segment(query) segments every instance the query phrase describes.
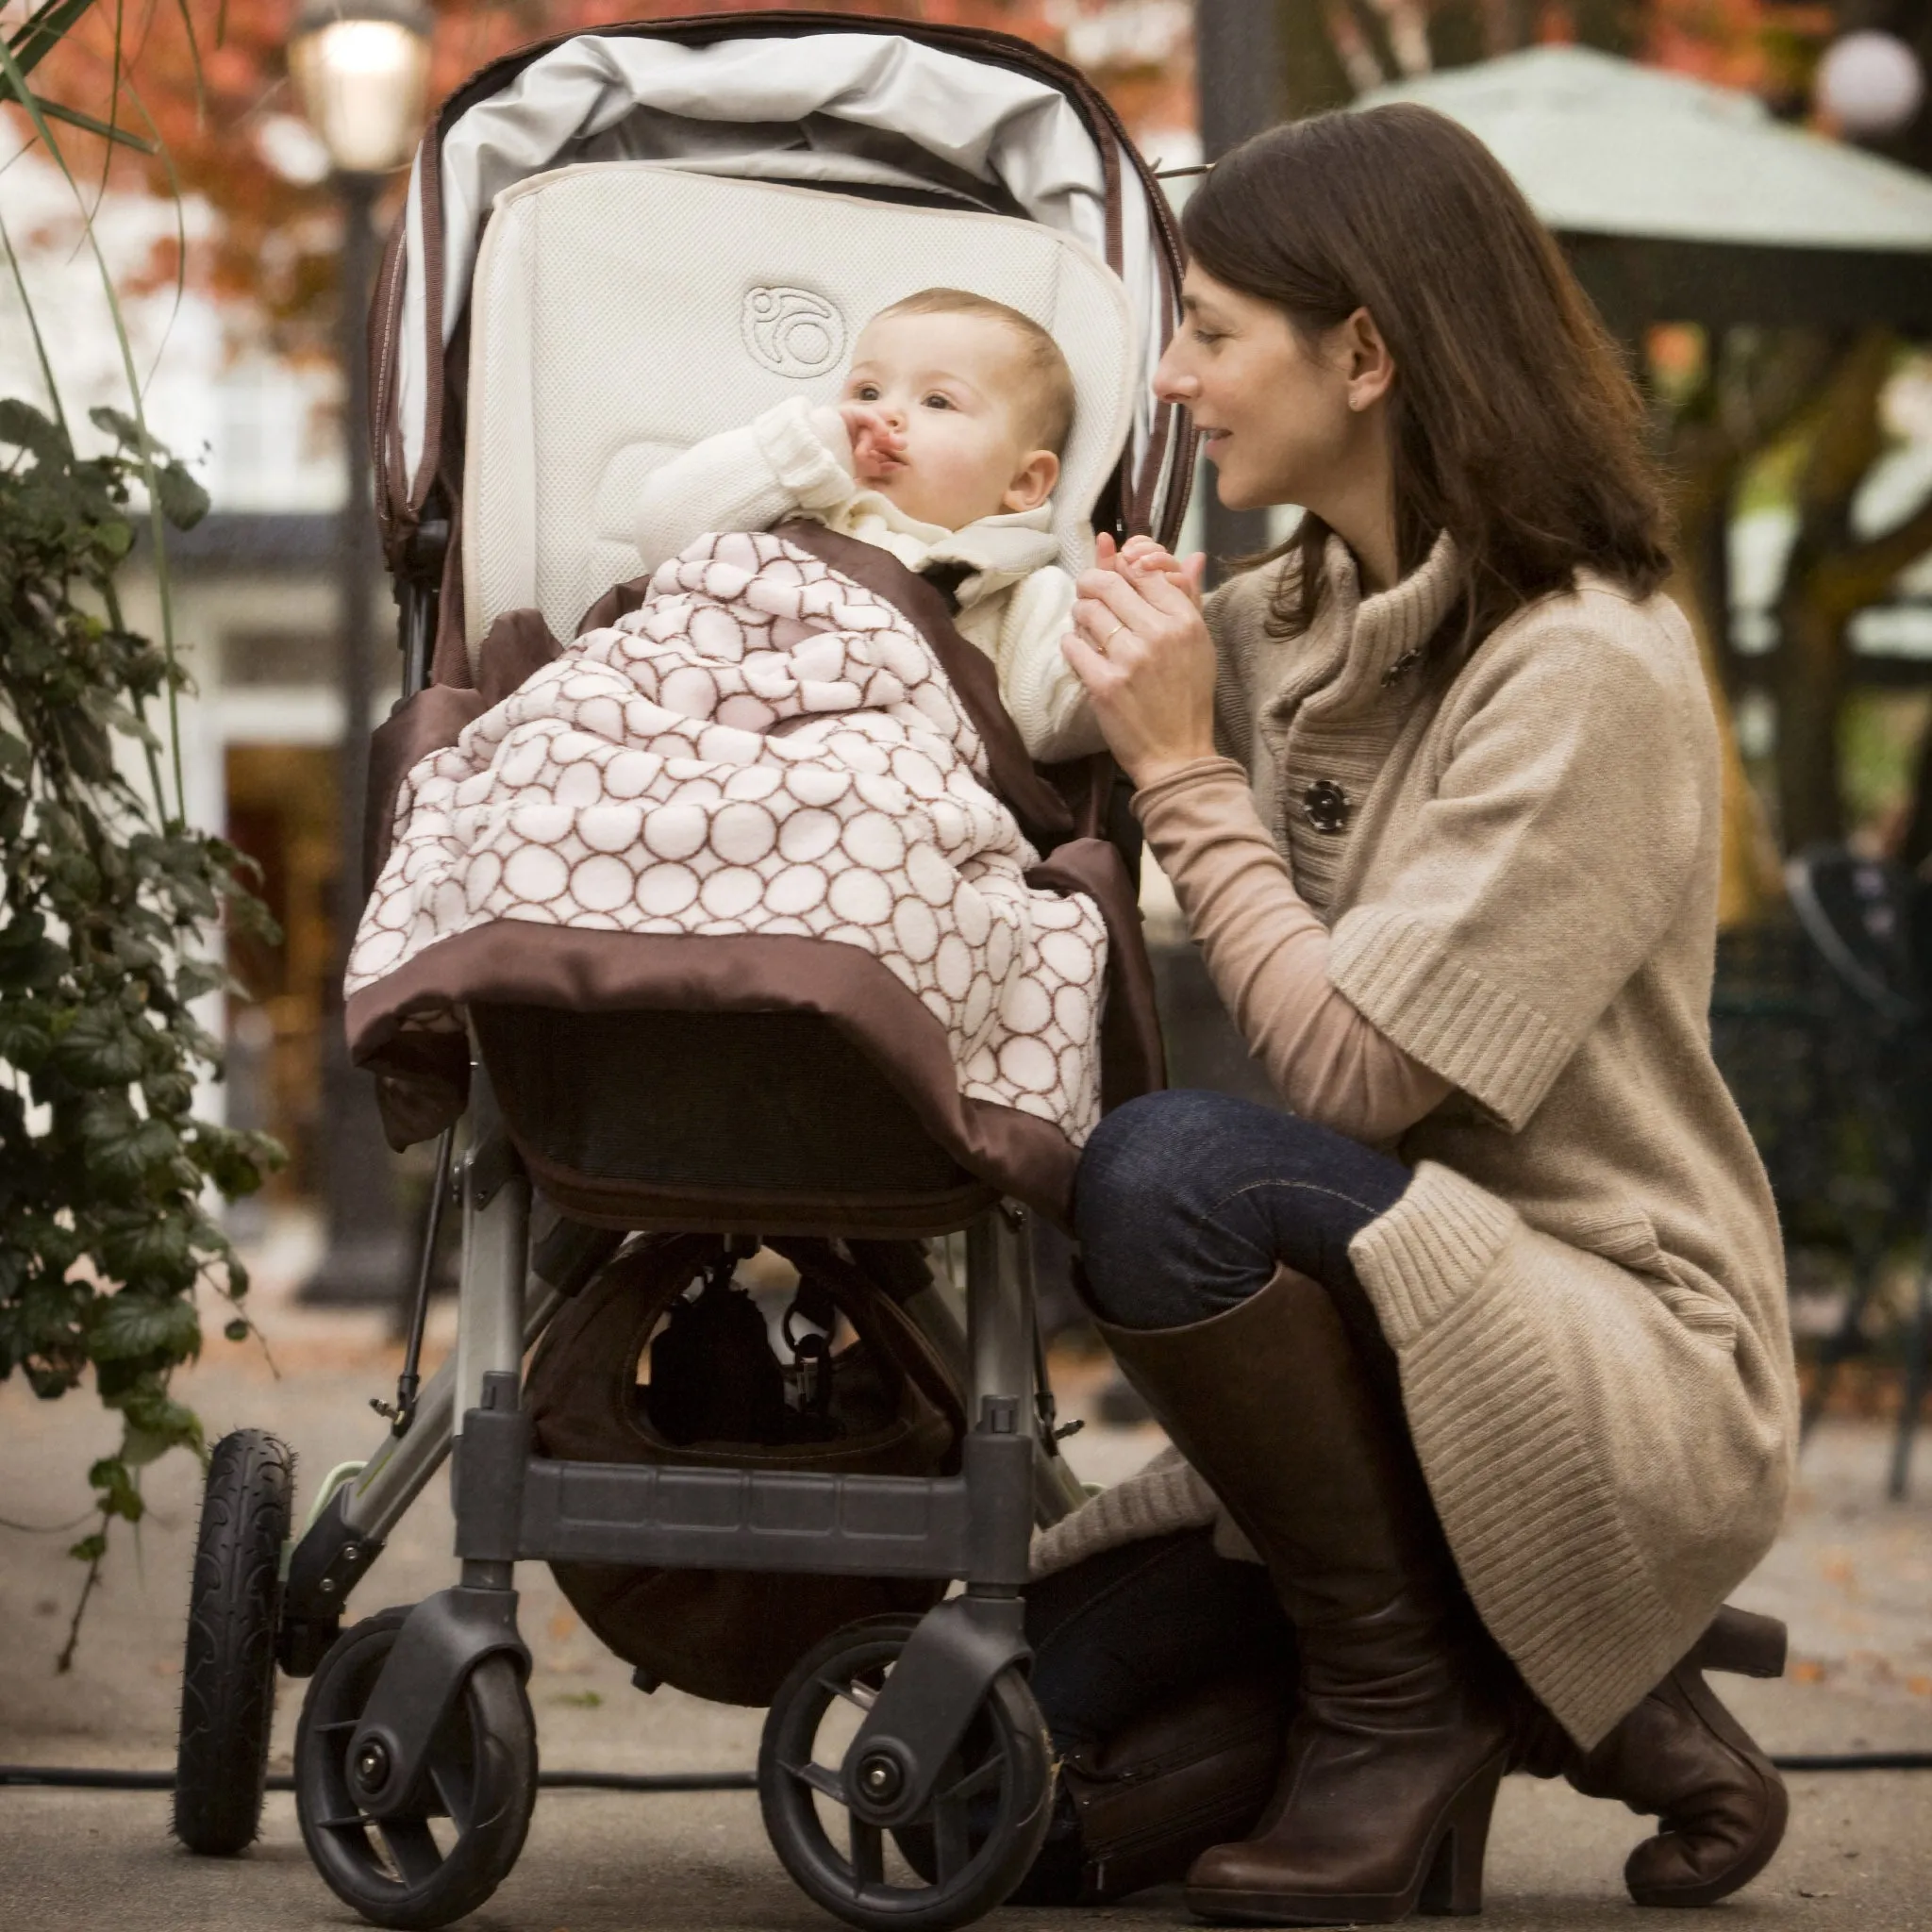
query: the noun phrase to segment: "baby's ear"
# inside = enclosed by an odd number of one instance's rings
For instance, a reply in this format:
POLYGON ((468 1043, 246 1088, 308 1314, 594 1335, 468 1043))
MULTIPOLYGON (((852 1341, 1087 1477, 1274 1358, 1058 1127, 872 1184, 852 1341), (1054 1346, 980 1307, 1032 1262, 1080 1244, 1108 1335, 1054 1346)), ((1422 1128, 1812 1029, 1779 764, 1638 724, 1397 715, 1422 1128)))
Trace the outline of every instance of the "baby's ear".
POLYGON ((1004 508, 1009 512, 1022 512, 1037 508, 1050 497, 1058 478, 1060 469, 1059 458, 1051 450, 1040 449, 1028 454, 1023 460, 1002 498, 1004 508))

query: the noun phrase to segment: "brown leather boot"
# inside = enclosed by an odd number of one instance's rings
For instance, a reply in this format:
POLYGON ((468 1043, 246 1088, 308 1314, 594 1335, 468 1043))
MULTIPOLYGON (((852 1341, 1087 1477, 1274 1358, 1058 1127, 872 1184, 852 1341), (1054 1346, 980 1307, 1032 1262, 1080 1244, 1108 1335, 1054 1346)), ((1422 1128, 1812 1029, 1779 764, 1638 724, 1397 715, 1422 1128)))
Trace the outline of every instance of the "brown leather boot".
POLYGON ((1704 1670, 1727 1670, 1763 1677, 1783 1675, 1785 1627, 1774 1620, 1725 1607, 1690 1654, 1589 1753, 1570 1748, 1560 1769, 1573 1787, 1589 1795, 1619 1800, 1636 1812, 1658 1817, 1663 1829, 1635 1847, 1624 1866, 1625 1886, 1640 1907, 1707 1906, 1740 1889, 1764 1869, 1779 1846, 1788 1820, 1788 1797, 1781 1778, 1765 1755, 1704 1682, 1704 1670))
POLYGON ((1261 1554, 1298 1637, 1300 1695, 1274 1794, 1255 1836, 1208 1850, 1189 1874, 1188 1903, 1208 1919, 1261 1924, 1391 1923, 1418 1907, 1460 1912, 1480 1910, 1482 1860, 1491 1810, 1513 1741, 1510 1675, 1465 1598, 1400 1416, 1372 1384, 1325 1290, 1286 1268, 1241 1306, 1189 1327, 1150 1331, 1100 1324, 1123 1369, 1261 1554))

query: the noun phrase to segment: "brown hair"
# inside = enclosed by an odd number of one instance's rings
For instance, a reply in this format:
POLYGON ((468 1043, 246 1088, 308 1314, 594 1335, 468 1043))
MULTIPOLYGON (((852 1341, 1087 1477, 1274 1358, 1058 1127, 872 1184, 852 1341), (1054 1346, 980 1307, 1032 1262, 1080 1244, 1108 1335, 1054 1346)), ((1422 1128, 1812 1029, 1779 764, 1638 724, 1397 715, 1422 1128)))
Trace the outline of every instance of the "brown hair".
POLYGON ((918 291, 886 308, 874 318, 941 314, 960 314, 996 322, 1017 336, 1021 361, 1023 419, 1038 436, 1038 446, 1060 455, 1071 431, 1074 408, 1074 385, 1070 369, 1054 337, 1040 324, 1014 308, 967 291, 941 287, 918 291))
MULTIPOLYGON (((1437 661, 1453 663, 1511 612, 1540 595, 1570 588, 1580 566, 1617 579, 1641 597, 1656 591, 1670 569, 1661 490, 1644 447, 1643 405, 1617 350, 1557 250, 1504 169, 1474 136, 1434 109, 1404 104, 1319 116, 1257 135, 1217 163, 1185 209, 1184 232, 1193 261, 1224 285, 1279 306, 1305 341, 1368 308, 1389 347, 1397 372, 1391 397, 1398 568, 1404 575, 1424 561, 1439 532, 1450 533, 1463 567, 1457 623, 1444 627, 1437 661)), ((1317 606, 1326 526, 1312 514, 1275 557, 1298 550, 1300 571, 1284 571, 1273 621, 1283 629, 1306 627, 1317 606)))

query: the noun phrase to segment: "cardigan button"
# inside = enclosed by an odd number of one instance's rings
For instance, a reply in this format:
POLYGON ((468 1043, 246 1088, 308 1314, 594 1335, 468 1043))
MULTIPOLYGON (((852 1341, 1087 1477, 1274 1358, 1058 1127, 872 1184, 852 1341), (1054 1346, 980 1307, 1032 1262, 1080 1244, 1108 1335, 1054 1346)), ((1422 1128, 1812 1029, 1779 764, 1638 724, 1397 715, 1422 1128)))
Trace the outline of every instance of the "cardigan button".
POLYGON ((1307 786, 1302 794, 1305 815, 1315 830, 1324 834, 1341 833, 1346 827, 1351 802, 1345 791, 1332 780, 1320 779, 1307 786))

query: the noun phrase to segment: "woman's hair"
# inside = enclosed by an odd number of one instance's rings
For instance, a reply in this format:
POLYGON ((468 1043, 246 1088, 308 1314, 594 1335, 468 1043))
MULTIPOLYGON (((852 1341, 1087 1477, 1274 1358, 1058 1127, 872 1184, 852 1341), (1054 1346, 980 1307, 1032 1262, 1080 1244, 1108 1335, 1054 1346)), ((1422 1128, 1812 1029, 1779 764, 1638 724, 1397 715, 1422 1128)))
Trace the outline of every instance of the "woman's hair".
MULTIPOLYGON (((1279 306, 1306 341, 1367 308, 1390 348, 1397 374, 1390 394, 1398 566, 1404 575, 1424 561, 1439 531, 1454 539, 1464 573, 1450 662, 1528 600, 1569 587, 1585 565, 1648 596, 1670 567, 1660 486, 1644 449, 1643 406, 1618 352, 1557 250, 1506 172, 1477 138, 1436 110, 1405 104, 1319 116, 1256 136, 1217 163, 1185 208, 1184 231, 1192 260, 1224 285, 1279 306)), ((1283 551, 1299 550, 1300 571, 1285 570, 1274 619, 1283 627, 1305 627, 1317 607, 1326 527, 1311 514, 1283 551)))

